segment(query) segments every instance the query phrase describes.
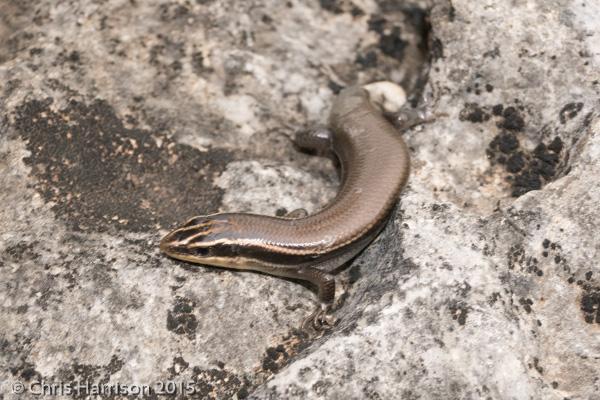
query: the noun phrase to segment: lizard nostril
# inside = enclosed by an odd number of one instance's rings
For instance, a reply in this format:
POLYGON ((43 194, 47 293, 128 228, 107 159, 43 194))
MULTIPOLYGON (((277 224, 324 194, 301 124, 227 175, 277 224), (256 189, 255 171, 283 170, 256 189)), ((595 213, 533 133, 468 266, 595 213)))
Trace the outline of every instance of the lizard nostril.
POLYGON ((168 242, 166 237, 164 237, 161 241, 159 247, 162 252, 166 252, 168 249, 168 242))

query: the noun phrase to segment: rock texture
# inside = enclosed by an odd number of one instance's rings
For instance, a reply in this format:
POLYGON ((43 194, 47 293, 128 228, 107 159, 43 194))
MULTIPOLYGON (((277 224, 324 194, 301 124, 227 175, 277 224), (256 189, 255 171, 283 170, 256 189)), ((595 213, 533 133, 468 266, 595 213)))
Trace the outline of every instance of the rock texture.
MULTIPOLYGON (((531 0, 516 2, 441 0, 418 4, 384 0, 252 1, 6 1, 0 7, 0 399, 36 398, 34 382, 61 384, 149 385, 140 398, 160 398, 166 381, 178 382, 175 398, 600 399, 600 240, 600 184, 600 73, 600 7, 593 1, 531 0), (383 234, 342 273, 335 314, 341 323, 322 338, 309 337, 296 328, 313 307, 314 293, 296 283, 255 274, 198 267, 164 258, 156 247, 165 230, 195 214, 234 210, 278 214, 300 207, 315 211, 335 196, 338 174, 330 161, 297 152, 287 138, 295 131, 325 121, 332 97, 342 86, 384 79, 404 84, 416 104, 422 92, 437 120, 403 134, 411 149, 413 173, 396 212, 383 234), (25 394, 14 393, 20 381, 25 394)), ((113 392, 98 397, 119 398, 113 392)))

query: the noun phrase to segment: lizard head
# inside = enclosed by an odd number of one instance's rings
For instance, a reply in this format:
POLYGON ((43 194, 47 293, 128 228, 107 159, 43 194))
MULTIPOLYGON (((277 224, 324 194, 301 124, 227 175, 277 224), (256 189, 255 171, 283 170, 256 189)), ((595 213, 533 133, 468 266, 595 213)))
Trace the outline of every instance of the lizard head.
POLYGON ((234 226, 226 214, 216 214, 207 216, 201 216, 192 218, 183 225, 169 232, 160 242, 160 250, 172 258, 200 264, 241 269, 247 267, 248 261, 239 254, 240 247, 235 232, 234 226))

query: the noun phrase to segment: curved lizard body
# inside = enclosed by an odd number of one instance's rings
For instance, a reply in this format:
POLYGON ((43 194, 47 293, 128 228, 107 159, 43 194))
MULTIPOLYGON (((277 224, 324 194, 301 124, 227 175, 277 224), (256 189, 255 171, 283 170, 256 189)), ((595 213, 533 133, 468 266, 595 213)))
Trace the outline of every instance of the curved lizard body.
POLYGON ((316 324, 325 322, 326 311, 333 301, 335 294, 335 279, 330 272, 354 257, 373 240, 385 225, 409 176, 409 156, 407 147, 394 127, 371 102, 367 91, 359 87, 351 87, 342 91, 334 102, 329 119, 329 130, 297 136, 296 142, 300 147, 321 151, 333 151, 340 161, 342 182, 338 195, 330 204, 317 213, 299 218, 278 217, 241 213, 224 213, 195 217, 165 236, 160 243, 161 250, 172 257, 190 262, 236 269, 260 271, 272 275, 309 281, 317 287, 322 307, 311 317, 316 324))

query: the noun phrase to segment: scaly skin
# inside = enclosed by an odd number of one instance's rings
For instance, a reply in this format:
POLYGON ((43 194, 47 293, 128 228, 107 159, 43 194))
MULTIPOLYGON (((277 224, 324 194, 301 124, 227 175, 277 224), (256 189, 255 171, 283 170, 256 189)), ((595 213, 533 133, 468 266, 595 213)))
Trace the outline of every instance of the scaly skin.
POLYGON ((172 257, 197 263, 236 269, 255 270, 278 276, 305 280, 317 286, 322 305, 312 317, 312 324, 316 329, 329 323, 326 312, 335 297, 335 278, 329 273, 352 258, 371 242, 385 225, 409 176, 409 156, 407 147, 397 131, 370 102, 367 91, 359 87, 352 87, 342 91, 334 102, 329 119, 330 132, 323 130, 298 138, 298 144, 320 152, 333 151, 340 161, 342 172, 342 183, 338 195, 327 207, 312 215, 293 214, 301 218, 267 216, 238 213, 224 213, 197 217, 166 235, 161 242, 161 250, 172 257))

